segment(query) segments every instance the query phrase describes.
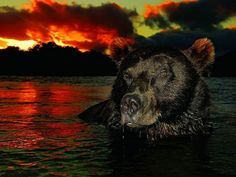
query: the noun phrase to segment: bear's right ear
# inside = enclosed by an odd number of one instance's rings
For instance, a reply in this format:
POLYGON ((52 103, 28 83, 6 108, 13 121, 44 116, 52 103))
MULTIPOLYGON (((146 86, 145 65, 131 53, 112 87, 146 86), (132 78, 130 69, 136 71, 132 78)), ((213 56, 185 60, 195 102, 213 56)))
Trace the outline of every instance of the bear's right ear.
POLYGON ((126 55, 134 50, 133 44, 134 46, 134 40, 130 38, 116 37, 118 38, 115 38, 109 47, 110 53, 110 55, 114 62, 118 65, 119 65, 126 55))

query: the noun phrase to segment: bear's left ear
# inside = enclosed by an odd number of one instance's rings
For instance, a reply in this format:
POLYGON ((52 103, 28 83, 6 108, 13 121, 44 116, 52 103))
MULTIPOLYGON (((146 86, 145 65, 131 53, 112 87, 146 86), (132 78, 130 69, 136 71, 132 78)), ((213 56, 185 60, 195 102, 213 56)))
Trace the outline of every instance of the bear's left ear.
POLYGON ((118 37, 114 39, 109 47, 110 53, 110 55, 114 62, 118 65, 119 65, 126 55, 134 50, 134 40, 130 38, 128 38, 118 37))
POLYGON ((207 66, 213 63, 215 58, 215 49, 213 43, 207 38, 202 38, 197 40, 196 40, 191 47, 185 50, 183 50, 183 52, 189 59, 193 64, 197 70, 200 74, 203 74, 205 69, 207 68, 207 66))

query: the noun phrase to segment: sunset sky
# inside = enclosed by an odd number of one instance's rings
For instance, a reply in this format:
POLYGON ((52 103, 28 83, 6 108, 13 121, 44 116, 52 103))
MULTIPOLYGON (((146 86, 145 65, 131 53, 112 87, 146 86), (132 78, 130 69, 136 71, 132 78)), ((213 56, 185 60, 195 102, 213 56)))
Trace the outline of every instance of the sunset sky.
POLYGON ((18 46, 22 49, 26 49, 38 43, 53 41, 60 45, 65 46, 67 45, 76 47, 82 50, 96 49, 104 52, 113 39, 120 36, 127 38, 133 37, 135 35, 142 36, 148 38, 159 34, 163 34, 167 32, 183 32, 198 33, 198 32, 210 34, 209 30, 215 34, 221 34, 221 30, 229 32, 235 32, 236 28, 236 7, 235 0, 138 0, 134 1, 120 0, 113 1, 99 0, 6 0, 0 0, 0 48, 5 48, 8 46, 18 46))

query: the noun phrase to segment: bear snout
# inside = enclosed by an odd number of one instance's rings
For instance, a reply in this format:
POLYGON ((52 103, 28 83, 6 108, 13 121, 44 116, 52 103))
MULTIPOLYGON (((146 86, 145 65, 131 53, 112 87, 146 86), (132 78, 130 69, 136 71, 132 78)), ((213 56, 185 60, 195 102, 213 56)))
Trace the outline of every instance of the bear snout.
POLYGON ((136 114, 141 107, 141 101, 139 97, 137 96, 139 95, 132 94, 128 94, 126 95, 122 98, 121 105, 121 112, 126 114, 130 117, 131 117, 136 114))

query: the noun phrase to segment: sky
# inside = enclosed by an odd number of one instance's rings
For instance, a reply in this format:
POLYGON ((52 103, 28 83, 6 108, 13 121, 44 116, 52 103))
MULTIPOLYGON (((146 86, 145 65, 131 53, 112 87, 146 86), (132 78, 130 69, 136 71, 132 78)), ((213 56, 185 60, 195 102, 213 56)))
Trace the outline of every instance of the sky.
POLYGON ((117 37, 123 37, 129 39, 134 36, 140 36, 146 39, 153 39, 162 36, 167 33, 182 35, 184 31, 192 35, 205 34, 217 39, 224 33, 227 37, 229 31, 235 33, 236 27, 236 7, 235 0, 138 0, 134 1, 122 0, 109 1, 103 0, 13 0, 0 0, 0 48, 5 48, 8 46, 17 46, 23 49, 27 49, 38 43, 53 41, 59 45, 76 47, 82 50, 86 50, 95 49, 101 51, 106 51, 113 39, 117 37))

